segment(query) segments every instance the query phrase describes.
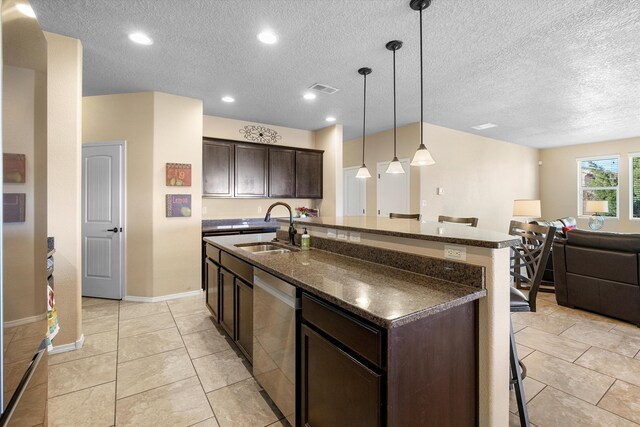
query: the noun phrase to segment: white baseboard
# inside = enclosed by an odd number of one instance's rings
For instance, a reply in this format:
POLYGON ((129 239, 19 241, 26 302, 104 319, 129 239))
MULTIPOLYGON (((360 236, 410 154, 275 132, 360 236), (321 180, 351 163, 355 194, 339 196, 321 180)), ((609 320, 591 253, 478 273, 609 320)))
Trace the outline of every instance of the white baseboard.
POLYGON ((27 324, 46 319, 47 315, 46 311, 45 313, 38 315, 10 321, 6 321, 2 323, 5 328, 9 328, 22 325, 27 324))
POLYGON ((155 297, 125 296, 124 300, 134 302, 158 302, 183 298, 194 297, 202 295, 203 291, 201 290, 189 291, 181 293, 167 295, 155 297))
POLYGON ((54 354, 63 353, 65 352, 77 350, 82 348, 85 340, 84 335, 81 335, 80 339, 78 340, 74 343, 65 344, 57 346, 53 346, 53 347, 49 352, 49 354, 54 354))

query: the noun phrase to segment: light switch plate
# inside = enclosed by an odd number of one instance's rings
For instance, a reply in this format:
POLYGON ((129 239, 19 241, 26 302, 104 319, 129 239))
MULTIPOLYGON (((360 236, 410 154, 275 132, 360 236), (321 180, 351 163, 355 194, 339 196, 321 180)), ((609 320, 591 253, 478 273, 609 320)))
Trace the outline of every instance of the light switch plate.
POLYGON ((466 247, 464 246, 445 245, 444 252, 444 258, 451 259, 459 261, 466 261, 466 247))

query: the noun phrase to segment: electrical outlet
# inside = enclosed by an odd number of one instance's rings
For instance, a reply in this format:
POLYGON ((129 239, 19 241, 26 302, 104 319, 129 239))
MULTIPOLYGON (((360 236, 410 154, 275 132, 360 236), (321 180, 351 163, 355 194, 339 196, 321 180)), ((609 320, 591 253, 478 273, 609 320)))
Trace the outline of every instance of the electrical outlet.
POLYGON ((327 232, 327 237, 335 239, 336 237, 336 230, 334 229, 328 229, 327 232))
POLYGON ((426 207, 427 205, 427 200, 422 200, 422 207, 426 207))
POLYGON ((462 246, 445 245, 444 252, 444 257, 450 259, 461 261, 466 261, 466 247, 462 246))
POLYGON ((438 187, 437 190, 437 195, 443 195, 444 193, 444 188, 440 187, 438 187))
POLYGON ((361 241, 360 237, 360 233, 356 232, 351 232, 350 235, 350 240, 351 242, 355 242, 357 243, 361 241))
POLYGON ((261 213, 262 211, 262 206, 258 206, 257 209, 258 213, 261 213))
POLYGON ((337 239, 340 240, 348 240, 348 236, 346 231, 344 231, 340 230, 339 232, 338 230, 337 239))
POLYGON ((206 206, 202 206, 202 214, 205 215, 206 215, 208 211, 206 206))

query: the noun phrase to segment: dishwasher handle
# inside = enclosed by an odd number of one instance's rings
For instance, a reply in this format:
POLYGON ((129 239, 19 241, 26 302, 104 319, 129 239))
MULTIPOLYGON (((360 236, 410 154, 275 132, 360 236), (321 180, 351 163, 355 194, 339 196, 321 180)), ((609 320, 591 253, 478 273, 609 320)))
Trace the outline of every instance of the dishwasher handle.
POLYGON ((288 306, 295 309, 300 309, 300 299, 289 295, 271 286, 256 275, 254 275, 254 286, 259 288, 284 303, 288 306))

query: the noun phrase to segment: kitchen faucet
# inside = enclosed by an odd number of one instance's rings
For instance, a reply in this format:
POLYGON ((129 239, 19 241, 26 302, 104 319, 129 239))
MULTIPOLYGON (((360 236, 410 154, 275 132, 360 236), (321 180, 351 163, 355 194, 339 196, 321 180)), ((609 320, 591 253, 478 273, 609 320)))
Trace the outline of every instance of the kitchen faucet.
POLYGON ((269 207, 265 216, 264 221, 266 222, 270 220, 271 216, 271 212, 274 207, 278 205, 281 205, 287 208, 289 212, 290 218, 288 233, 289 237, 289 244, 293 246, 295 244, 294 237, 297 232, 293 224, 293 216, 291 207, 287 204, 282 202, 275 202, 269 207))

